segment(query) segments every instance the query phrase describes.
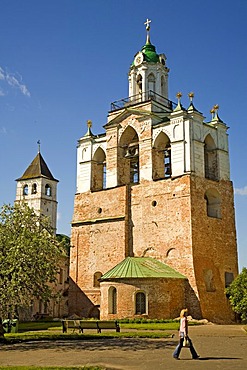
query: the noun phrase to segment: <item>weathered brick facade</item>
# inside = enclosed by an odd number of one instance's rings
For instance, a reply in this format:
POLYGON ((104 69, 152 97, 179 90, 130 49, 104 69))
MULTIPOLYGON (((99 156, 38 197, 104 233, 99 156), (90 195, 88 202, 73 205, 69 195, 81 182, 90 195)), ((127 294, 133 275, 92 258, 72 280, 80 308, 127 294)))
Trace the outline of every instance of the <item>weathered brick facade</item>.
POLYGON ((167 85, 163 97, 157 94, 159 83, 167 84, 168 72, 163 54, 159 57, 149 54, 150 48, 156 53, 154 47, 148 42, 142 49, 143 59, 140 65, 134 62, 130 69, 130 96, 128 104, 113 104, 105 128, 105 134, 93 136, 89 124, 88 132, 79 140, 77 166, 77 187, 72 225, 72 241, 70 268, 70 313, 85 317, 94 316, 105 318, 136 317, 136 292, 143 292, 147 305, 142 315, 146 317, 168 318, 177 316, 181 308, 186 305, 193 317, 203 317, 216 322, 230 322, 234 317, 224 292, 225 286, 238 274, 235 222, 232 184, 230 180, 227 127, 219 118, 216 107, 211 122, 205 123, 202 114, 196 110, 192 102, 187 110, 180 105, 180 95, 177 106, 167 99, 167 85), (187 280, 155 278, 145 279, 137 278, 104 280, 104 275, 128 256, 139 257, 151 257, 171 267, 185 276, 187 280), (137 99, 131 96, 135 82, 139 87, 142 80, 142 91, 137 99), (151 82, 157 89, 150 94, 148 90, 151 82), (114 297, 110 296, 110 290, 114 288, 114 297), (109 308, 114 300, 114 312, 109 308))

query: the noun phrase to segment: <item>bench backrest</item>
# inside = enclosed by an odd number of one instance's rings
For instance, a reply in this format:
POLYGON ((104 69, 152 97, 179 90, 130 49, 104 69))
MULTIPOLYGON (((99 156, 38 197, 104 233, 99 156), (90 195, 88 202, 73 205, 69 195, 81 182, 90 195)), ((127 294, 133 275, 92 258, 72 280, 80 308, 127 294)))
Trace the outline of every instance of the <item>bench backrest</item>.
POLYGON ((97 321, 86 321, 80 320, 80 325, 82 329, 96 329, 98 328, 97 323, 97 321))
POLYGON ((118 324, 114 321, 105 321, 101 320, 103 321, 98 321, 98 327, 101 329, 116 329, 117 325, 118 324))

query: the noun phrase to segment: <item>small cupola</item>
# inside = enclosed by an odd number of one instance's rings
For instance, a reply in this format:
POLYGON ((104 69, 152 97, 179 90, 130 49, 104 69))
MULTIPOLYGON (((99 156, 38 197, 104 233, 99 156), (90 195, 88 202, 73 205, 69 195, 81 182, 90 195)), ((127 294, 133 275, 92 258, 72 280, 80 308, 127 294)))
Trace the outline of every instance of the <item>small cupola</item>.
POLYGON ((151 20, 147 19, 146 23, 145 21, 147 35, 145 44, 140 51, 135 54, 134 60, 131 65, 129 73, 129 97, 134 97, 138 96, 138 101, 144 101, 155 95, 168 99, 168 74, 169 70, 166 66, 166 56, 163 54, 158 54, 155 47, 150 40, 150 26, 151 20))

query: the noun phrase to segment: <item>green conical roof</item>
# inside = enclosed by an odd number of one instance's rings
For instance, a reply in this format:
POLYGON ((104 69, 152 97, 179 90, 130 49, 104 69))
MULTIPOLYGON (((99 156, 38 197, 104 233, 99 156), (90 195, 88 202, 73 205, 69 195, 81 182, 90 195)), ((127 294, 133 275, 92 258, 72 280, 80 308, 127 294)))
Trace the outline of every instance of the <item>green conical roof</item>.
POLYGON ((138 278, 167 278, 186 279, 186 277, 167 265, 160 262, 150 257, 127 257, 121 262, 101 277, 101 281, 115 279, 138 278))

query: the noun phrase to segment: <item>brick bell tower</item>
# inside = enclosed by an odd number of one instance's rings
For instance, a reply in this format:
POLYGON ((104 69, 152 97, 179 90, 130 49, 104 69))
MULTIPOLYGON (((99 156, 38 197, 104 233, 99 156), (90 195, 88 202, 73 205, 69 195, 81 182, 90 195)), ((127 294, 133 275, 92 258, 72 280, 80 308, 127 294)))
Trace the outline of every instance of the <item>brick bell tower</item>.
POLYGON ((150 40, 150 20, 146 21, 147 42, 135 56, 129 70, 129 97, 112 103, 104 133, 96 136, 91 131, 92 122, 88 120, 88 131, 78 142, 77 153, 77 187, 72 225, 72 242, 70 266, 71 285, 70 290, 70 312, 83 317, 91 316, 111 319, 125 317, 174 318, 184 306, 188 307, 192 316, 196 318, 204 318, 216 322, 231 322, 234 317, 224 290, 238 273, 233 188, 230 178, 227 125, 219 118, 217 105, 211 110, 212 118, 206 123, 202 114, 194 106, 194 94, 190 92, 188 109, 181 104, 182 93, 177 93, 177 104, 168 99, 168 71, 165 54, 156 54, 156 49, 150 40))

